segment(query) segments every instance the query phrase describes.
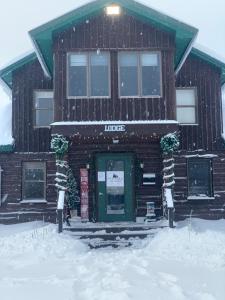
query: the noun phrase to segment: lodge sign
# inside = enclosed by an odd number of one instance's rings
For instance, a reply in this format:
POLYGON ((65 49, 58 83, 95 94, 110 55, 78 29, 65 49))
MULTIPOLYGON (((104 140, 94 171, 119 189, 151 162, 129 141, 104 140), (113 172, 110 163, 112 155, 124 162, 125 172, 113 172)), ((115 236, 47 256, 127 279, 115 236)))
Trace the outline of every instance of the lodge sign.
POLYGON ((126 131, 125 125, 105 125, 105 132, 122 132, 126 131))

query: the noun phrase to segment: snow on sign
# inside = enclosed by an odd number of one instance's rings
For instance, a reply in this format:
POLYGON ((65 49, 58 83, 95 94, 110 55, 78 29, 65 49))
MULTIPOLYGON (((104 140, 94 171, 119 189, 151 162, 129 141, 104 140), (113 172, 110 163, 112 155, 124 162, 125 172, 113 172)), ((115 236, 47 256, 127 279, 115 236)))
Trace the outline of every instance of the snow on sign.
POLYGON ((118 125, 114 124, 116 125, 105 125, 105 132, 121 132, 126 131, 125 125, 118 125))
POLYGON ((107 187, 124 187, 124 172, 122 171, 107 171, 106 175, 107 181, 107 187))

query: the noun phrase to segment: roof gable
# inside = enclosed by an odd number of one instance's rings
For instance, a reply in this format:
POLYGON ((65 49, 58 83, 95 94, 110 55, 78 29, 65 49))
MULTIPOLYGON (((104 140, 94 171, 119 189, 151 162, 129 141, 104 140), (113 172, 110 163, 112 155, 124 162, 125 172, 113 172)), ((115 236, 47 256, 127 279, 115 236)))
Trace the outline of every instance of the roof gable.
POLYGON ((185 57, 187 50, 189 49, 197 34, 198 30, 173 18, 159 12, 138 2, 131 0, 117 0, 113 1, 109 0, 96 0, 98 1, 91 2, 72 11, 32 30, 29 33, 34 44, 37 55, 46 75, 51 76, 53 68, 52 42, 53 34, 60 32, 68 28, 72 25, 75 25, 80 23, 89 17, 98 15, 107 6, 111 4, 118 4, 129 14, 141 20, 146 23, 149 23, 161 29, 175 34, 176 47, 175 62, 175 69, 178 69, 185 57))

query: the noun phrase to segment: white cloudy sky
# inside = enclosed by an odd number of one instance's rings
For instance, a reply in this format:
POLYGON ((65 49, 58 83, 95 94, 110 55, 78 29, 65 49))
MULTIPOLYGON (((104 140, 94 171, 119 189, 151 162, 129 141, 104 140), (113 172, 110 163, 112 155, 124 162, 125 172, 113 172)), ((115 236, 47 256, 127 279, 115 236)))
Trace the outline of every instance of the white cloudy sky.
MULTIPOLYGON (((86 0, 66 0, 62 1, 50 0, 0 0, 0 68, 22 53, 33 48, 27 33, 31 29, 64 13, 90 1, 86 0)), ((184 1, 180 0, 140 0, 144 3, 152 7, 160 10, 170 15, 198 28, 199 33, 197 42, 217 52, 220 56, 225 57, 225 0, 188 0, 184 1)), ((0 113, 1 111, 1 104, 9 100, 7 96, 0 87, 0 113)))

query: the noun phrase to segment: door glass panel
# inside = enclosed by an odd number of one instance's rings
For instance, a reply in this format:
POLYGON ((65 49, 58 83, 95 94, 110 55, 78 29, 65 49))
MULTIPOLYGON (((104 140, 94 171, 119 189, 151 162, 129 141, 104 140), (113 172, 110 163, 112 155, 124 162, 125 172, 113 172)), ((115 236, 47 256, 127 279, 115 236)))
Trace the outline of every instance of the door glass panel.
POLYGON ((116 160, 108 160, 107 162, 106 179, 106 185, 107 207, 107 214, 125 214, 125 203, 124 182, 124 161, 116 160))

